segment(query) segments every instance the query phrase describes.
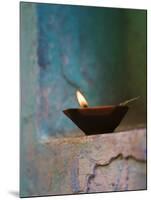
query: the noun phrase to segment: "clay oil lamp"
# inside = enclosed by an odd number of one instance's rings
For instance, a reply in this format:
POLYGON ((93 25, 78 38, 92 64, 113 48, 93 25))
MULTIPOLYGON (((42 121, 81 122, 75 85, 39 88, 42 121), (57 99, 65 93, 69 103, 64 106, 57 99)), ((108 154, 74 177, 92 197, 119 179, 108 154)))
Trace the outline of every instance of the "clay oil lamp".
POLYGON ((65 115, 73 121, 86 135, 92 135, 96 134, 109 133, 113 132, 120 123, 122 119, 123 119, 129 108, 127 104, 132 101, 137 99, 138 97, 131 99, 117 105, 98 106, 96 107, 88 107, 88 104, 84 96, 78 91, 76 93, 77 99, 79 103, 81 108, 70 108, 63 111, 65 115))

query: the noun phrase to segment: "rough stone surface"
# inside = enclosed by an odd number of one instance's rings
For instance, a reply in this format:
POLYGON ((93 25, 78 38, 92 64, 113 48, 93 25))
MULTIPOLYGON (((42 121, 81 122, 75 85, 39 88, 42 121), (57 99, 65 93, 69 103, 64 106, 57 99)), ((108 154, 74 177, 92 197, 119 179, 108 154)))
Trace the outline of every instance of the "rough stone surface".
POLYGON ((40 142, 37 148, 28 149, 27 154, 28 165, 25 168, 25 174, 28 180, 28 188, 26 188, 26 193, 21 192, 21 196, 29 196, 65 194, 87 193, 111 191, 134 190, 146 189, 146 129, 136 129, 134 130, 110 134, 104 134, 100 135, 79 137, 73 138, 55 139, 45 142, 40 142))

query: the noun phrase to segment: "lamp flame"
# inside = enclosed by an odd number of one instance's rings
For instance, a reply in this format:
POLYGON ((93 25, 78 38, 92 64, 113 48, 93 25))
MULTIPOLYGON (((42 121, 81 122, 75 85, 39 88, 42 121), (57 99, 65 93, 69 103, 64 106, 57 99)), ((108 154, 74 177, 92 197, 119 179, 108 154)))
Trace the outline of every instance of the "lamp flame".
POLYGON ((76 93, 77 99, 80 105, 80 106, 84 108, 84 107, 88 107, 88 104, 85 98, 81 93, 82 92, 78 91, 76 93))

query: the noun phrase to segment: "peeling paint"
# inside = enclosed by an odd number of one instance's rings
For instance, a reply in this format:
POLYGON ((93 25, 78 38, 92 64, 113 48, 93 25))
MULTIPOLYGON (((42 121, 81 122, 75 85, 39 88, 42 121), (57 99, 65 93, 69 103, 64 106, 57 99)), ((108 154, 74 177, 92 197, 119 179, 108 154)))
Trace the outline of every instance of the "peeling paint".
POLYGON ((131 156, 124 158, 120 155, 116 157, 111 159, 107 164, 103 165, 98 164, 94 164, 93 172, 92 173, 87 179, 87 186, 85 191, 83 192, 88 193, 97 192, 116 191, 122 191, 131 190, 132 186, 128 187, 131 181, 128 176, 131 176, 130 169, 134 167, 129 161, 129 160, 133 160, 135 163, 135 167, 137 172, 136 174, 137 180, 134 187, 137 188, 142 189, 146 189, 147 185, 146 184, 146 171, 143 170, 144 169, 146 168, 146 162, 142 160, 138 160, 135 158, 131 156), (144 173, 144 176, 138 179, 140 173, 144 173), (139 171, 139 167, 140 165, 142 166, 142 171, 139 171), (105 174, 102 173, 103 169, 105 169, 105 174), (143 187, 141 188, 142 183, 144 183, 143 187), (113 168, 112 166, 114 162, 115 163, 113 168), (100 171, 97 174, 96 171, 100 171))

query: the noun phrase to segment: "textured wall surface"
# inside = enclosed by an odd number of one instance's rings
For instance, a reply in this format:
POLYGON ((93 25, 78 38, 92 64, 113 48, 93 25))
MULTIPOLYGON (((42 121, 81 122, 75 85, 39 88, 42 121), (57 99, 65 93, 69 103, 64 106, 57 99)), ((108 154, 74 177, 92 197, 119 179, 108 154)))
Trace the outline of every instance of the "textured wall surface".
POLYGON ((119 130, 145 126, 146 124, 146 11, 140 10, 133 10, 89 7, 45 4, 21 3, 21 72, 22 94, 22 115, 29 117, 33 115, 35 122, 36 133, 39 139, 51 137, 77 136, 83 134, 79 130, 70 120, 66 118, 62 112, 65 109, 79 106, 75 96, 76 90, 79 89, 83 92, 91 106, 96 106, 108 104, 117 104, 133 97, 140 96, 139 100, 133 104, 126 117, 120 125, 119 130))
POLYGON ((86 136, 73 138, 55 139, 51 139, 51 141, 41 142, 35 147, 31 146, 30 145, 26 153, 26 157, 28 161, 28 165, 24 166, 24 175, 23 180, 29 183, 25 185, 21 184, 21 197, 31 196, 65 194, 90 193, 96 192, 117 191, 121 191, 146 189, 146 129, 136 129, 131 131, 93 136, 86 136))
POLYGON ((135 10, 104 8, 99 8, 79 6, 72 6, 45 4, 38 4, 21 2, 21 35, 20 39, 21 47, 21 54, 20 58, 21 70, 21 102, 20 151, 20 179, 21 196, 56 194, 70 194, 80 192, 93 192, 98 191, 140 189, 146 188, 145 179, 145 155, 146 147, 144 141, 145 134, 143 129, 137 131, 105 136, 85 137, 83 132, 78 129, 62 112, 63 109, 79 106, 76 99, 75 93, 78 88, 84 93, 90 105, 95 106, 109 104, 116 104, 139 95, 140 99, 132 105, 124 119, 116 131, 146 127, 146 11, 142 10, 135 10), (106 177, 108 182, 101 181, 106 177))

